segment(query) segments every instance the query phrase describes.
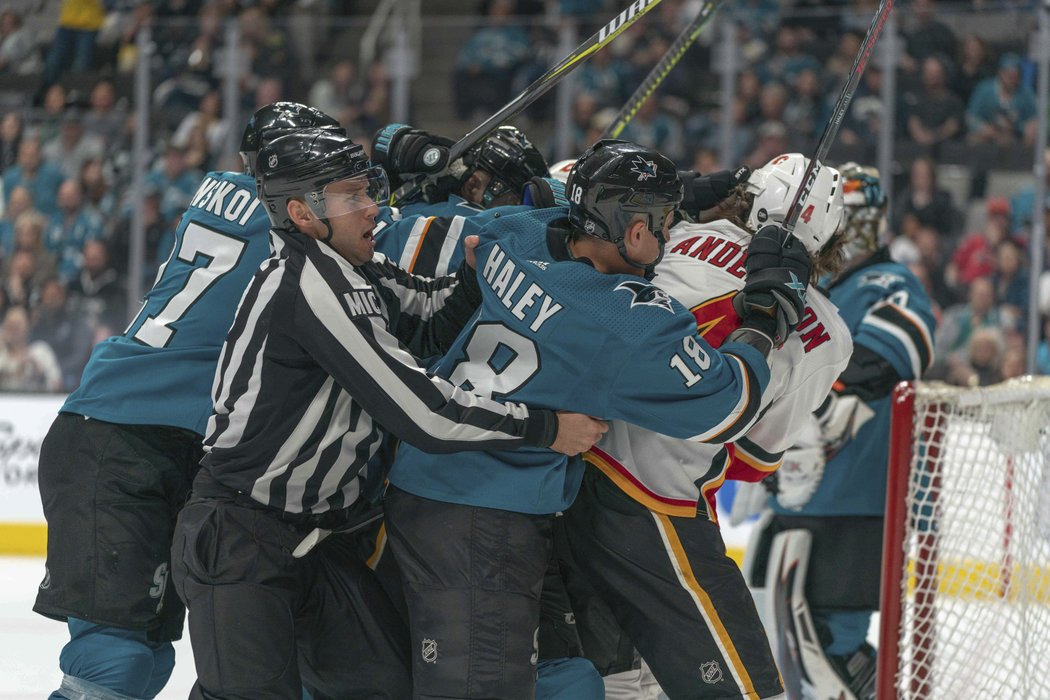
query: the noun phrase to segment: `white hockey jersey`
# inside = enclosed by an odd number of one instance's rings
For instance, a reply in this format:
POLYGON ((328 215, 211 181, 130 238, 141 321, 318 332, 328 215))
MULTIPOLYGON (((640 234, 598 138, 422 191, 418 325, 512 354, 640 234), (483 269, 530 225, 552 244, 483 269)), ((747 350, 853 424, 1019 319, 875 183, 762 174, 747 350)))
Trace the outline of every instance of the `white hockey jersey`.
MULTIPOLYGON (((827 297, 811 286, 803 319, 784 346, 770 353, 770 383, 762 399, 762 413, 745 438, 727 446, 677 440, 619 421, 611 421, 608 433, 583 457, 610 477, 625 493, 652 510, 673 516, 690 517, 704 513, 716 523, 715 494, 725 479, 758 481, 779 467, 782 455, 815 409, 819 407, 850 360, 853 344, 847 327, 827 297)), ((664 259, 659 264, 654 282, 693 312, 702 336, 716 348, 740 323, 731 299, 744 285, 746 251, 752 235, 725 219, 705 224, 680 223, 672 228, 664 259)))

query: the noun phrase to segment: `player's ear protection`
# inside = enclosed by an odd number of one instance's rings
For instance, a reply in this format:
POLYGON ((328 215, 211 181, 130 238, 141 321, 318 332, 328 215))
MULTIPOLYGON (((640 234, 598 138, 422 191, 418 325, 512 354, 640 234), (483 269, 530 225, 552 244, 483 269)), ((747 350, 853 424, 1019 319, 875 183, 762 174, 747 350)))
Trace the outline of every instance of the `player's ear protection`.
POLYGON ((558 205, 554 192, 549 181, 541 176, 533 176, 526 183, 523 190, 522 204, 538 208, 546 208, 553 207, 558 205))

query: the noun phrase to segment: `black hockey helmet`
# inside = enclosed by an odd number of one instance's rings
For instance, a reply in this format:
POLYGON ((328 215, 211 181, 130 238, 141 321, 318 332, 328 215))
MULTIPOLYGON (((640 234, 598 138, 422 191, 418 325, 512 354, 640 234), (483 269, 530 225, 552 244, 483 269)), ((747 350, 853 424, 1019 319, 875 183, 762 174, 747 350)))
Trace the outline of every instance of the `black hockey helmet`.
POLYGON ((640 214, 648 217, 648 228, 663 242, 663 227, 666 220, 680 205, 683 197, 683 186, 675 164, 669 159, 655 150, 625 141, 608 139, 598 141, 580 157, 570 171, 566 183, 566 194, 569 200, 569 220, 574 229, 617 245, 626 260, 624 236, 632 218, 640 214))
POLYGON ((265 144, 258 154, 257 186, 259 195, 275 228, 292 229, 293 225, 287 214, 287 204, 290 199, 304 200, 316 216, 323 221, 386 201, 389 197, 388 179, 381 167, 370 165, 363 148, 342 133, 328 129, 297 130, 265 144), (339 207, 331 206, 337 198, 339 207))
POLYGON ((482 207, 491 207, 494 199, 507 192, 514 192, 519 198, 526 183, 534 176, 547 176, 548 166, 544 157, 521 130, 511 125, 504 125, 497 128, 479 143, 467 150, 463 156, 463 163, 467 168, 465 177, 478 168, 491 174, 491 180, 483 195, 482 207))
POLYGON ((298 103, 281 101, 272 103, 259 108, 249 120, 243 133, 240 148, 240 155, 243 161, 245 173, 255 176, 256 170, 256 159, 258 152, 267 142, 301 129, 317 128, 331 130, 346 135, 336 119, 315 108, 298 103))

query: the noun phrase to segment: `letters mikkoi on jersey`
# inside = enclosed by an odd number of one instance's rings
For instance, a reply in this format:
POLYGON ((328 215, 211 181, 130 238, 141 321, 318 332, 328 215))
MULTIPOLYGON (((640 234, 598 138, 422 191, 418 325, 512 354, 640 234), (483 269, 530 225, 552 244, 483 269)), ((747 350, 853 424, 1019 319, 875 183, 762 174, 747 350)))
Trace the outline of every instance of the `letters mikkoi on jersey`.
MULTIPOLYGON (((718 442, 734 439, 754 420, 769 375, 765 360, 753 347, 733 343, 716 353, 697 333, 693 315, 658 288, 637 276, 601 274, 587 263, 570 259, 561 229, 547 229, 552 222, 564 222, 564 207, 531 211, 504 217, 481 229, 476 268, 484 299, 478 313, 432 370, 475 393, 543 407, 573 410, 607 418, 617 418, 685 438, 718 442)), ((403 444, 391 473, 391 482, 406 491, 436 500, 532 513, 551 513, 567 507, 576 495, 582 475, 582 463, 542 449, 430 455, 403 444)))
POLYGON ((114 336, 96 346, 83 375, 81 386, 69 396, 62 410, 116 423, 166 425, 203 433, 212 408, 211 389, 219 354, 241 297, 256 269, 269 256, 269 221, 256 196, 254 179, 239 173, 211 172, 201 182, 178 226, 172 252, 159 271, 154 285, 146 294, 141 309, 122 335, 114 336))

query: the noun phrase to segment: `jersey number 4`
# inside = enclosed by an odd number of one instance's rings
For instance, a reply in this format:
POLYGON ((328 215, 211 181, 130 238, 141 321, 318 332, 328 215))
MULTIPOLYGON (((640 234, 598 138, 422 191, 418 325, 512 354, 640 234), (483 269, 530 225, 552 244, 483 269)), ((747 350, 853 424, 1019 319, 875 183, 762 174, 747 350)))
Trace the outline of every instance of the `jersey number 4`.
POLYGON ((148 297, 139 313, 128 328, 129 332, 138 325, 132 336, 136 340, 154 348, 167 347, 176 332, 173 326, 221 277, 231 271, 239 261, 246 245, 245 241, 206 227, 192 221, 187 225, 176 253, 159 273, 158 280, 162 279, 168 266, 176 259, 193 266, 200 258, 205 261, 203 265, 194 267, 184 276, 182 288, 172 296, 157 313, 149 315, 139 325, 139 318, 145 311, 150 301, 148 297))

